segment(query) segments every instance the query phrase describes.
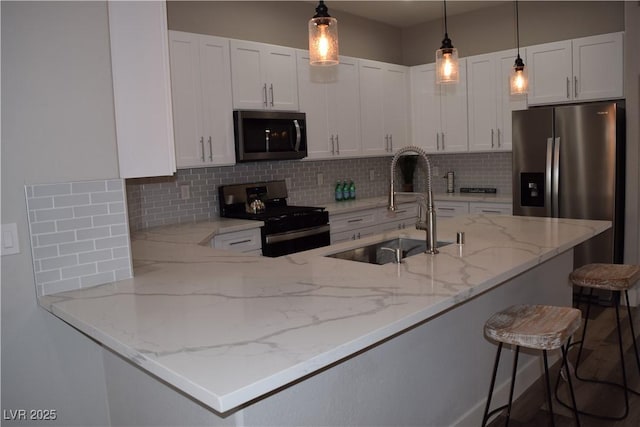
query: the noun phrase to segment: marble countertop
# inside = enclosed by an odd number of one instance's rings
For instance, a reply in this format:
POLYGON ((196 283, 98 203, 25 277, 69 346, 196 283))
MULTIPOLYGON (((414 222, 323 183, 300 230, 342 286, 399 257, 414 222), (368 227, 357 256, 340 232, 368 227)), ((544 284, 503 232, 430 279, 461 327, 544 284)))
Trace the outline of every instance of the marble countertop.
POLYGON ((137 365, 218 412, 224 413, 339 361, 426 320, 543 262, 610 227, 610 222, 597 221, 499 216, 467 215, 438 221, 439 240, 454 241, 457 230, 466 232, 466 245, 446 245, 437 256, 422 254, 407 258, 403 264, 372 265, 330 258, 324 255, 400 235, 424 239, 424 232, 413 230, 397 231, 278 258, 241 255, 200 245, 211 237, 212 223, 165 227, 133 236, 132 243, 135 277, 114 283, 39 298, 40 305, 71 325, 137 365))
MULTIPOLYGON (((386 196, 382 197, 377 197, 336 202, 332 202, 321 204, 331 214, 338 214, 358 211, 367 209, 387 206, 388 200, 386 196)), ((460 193, 435 193, 434 198, 437 207, 437 202, 478 202, 501 203, 512 203, 511 196, 507 197, 494 194, 460 193)), ((409 202, 413 202, 412 198, 405 196, 398 196, 399 203, 409 202)))

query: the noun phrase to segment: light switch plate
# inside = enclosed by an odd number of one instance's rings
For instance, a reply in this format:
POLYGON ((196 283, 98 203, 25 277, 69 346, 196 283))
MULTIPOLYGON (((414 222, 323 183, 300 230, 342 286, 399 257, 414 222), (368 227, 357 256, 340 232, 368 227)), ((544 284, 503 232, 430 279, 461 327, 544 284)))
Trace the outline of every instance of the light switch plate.
POLYGON ((1 256, 20 253, 17 227, 17 223, 10 223, 8 224, 2 224, 1 229, 1 239, 2 243, 1 248, 1 256))

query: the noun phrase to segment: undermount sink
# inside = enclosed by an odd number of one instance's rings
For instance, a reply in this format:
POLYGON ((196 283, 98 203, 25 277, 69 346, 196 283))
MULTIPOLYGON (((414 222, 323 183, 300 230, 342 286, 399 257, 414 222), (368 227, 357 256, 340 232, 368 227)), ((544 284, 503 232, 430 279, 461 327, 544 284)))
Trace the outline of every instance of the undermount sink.
MULTIPOLYGON (((405 238, 397 238, 388 240, 332 254, 326 255, 328 257, 347 260, 381 265, 393 262, 397 262, 397 250, 400 249, 400 259, 402 259, 425 252, 427 244, 424 240, 405 238)), ((438 241, 437 247, 445 246, 452 243, 438 241)))

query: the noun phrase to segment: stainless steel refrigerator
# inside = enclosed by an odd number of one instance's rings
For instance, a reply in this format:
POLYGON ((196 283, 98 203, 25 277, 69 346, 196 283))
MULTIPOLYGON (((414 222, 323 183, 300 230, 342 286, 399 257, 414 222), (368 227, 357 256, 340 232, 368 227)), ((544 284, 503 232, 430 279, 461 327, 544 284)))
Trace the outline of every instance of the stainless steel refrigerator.
POLYGON ((624 165, 625 133, 624 104, 620 102, 600 102, 578 105, 534 108, 513 112, 513 215, 603 220, 610 220, 614 224, 612 228, 575 248, 574 253, 574 268, 593 262, 612 263, 622 263, 624 240, 624 165))

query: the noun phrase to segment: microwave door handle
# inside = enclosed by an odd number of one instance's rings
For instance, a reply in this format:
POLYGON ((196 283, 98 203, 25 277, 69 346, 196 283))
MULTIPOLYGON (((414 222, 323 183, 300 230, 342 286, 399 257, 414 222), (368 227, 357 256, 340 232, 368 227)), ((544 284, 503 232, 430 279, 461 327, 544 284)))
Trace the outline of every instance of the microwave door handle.
POLYGON ((266 152, 269 152, 270 134, 270 129, 265 129, 265 136, 266 152))
POLYGON ((298 120, 293 120, 294 125, 296 130, 296 136, 295 151, 298 152, 300 148, 301 140, 301 131, 300 126, 298 122, 298 120))

